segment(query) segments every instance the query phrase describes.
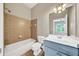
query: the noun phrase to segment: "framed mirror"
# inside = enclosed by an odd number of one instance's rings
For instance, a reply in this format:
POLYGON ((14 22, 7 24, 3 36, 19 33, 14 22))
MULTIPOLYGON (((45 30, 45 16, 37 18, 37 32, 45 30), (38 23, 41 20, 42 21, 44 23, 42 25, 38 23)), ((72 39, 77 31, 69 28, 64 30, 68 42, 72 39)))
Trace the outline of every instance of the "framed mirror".
POLYGON ((53 34, 58 35, 67 35, 68 34, 67 27, 67 13, 64 17, 53 20, 53 34))

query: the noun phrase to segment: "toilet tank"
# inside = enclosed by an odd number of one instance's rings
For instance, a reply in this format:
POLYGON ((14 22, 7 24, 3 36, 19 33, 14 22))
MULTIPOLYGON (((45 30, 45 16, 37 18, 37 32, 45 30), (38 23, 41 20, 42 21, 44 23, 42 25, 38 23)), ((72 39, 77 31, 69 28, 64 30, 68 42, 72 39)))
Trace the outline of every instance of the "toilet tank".
POLYGON ((43 36, 38 36, 37 38, 38 42, 43 43, 43 40, 46 38, 43 36))

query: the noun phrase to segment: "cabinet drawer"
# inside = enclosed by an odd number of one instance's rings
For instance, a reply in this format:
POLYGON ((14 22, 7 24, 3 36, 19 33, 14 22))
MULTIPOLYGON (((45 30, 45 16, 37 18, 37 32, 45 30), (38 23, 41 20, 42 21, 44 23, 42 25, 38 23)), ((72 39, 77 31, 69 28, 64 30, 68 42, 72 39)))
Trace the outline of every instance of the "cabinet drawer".
POLYGON ((45 56, 69 56, 65 54, 55 50, 47 47, 45 47, 45 56))

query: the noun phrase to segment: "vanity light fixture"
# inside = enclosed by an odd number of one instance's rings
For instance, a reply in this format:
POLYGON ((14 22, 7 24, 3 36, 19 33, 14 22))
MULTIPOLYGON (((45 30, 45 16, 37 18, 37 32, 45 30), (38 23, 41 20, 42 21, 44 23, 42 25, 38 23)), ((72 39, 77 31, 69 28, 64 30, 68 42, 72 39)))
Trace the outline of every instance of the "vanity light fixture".
POLYGON ((62 13, 66 8, 66 4, 60 4, 60 5, 55 7, 53 10, 53 12, 57 14, 58 13, 62 13))

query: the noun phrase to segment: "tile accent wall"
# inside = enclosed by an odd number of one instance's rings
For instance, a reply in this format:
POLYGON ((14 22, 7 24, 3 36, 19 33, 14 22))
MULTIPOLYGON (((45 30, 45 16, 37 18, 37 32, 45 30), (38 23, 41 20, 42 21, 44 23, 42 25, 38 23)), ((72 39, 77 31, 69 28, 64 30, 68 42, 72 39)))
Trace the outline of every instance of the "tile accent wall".
POLYGON ((5 45, 6 45, 17 42, 23 40, 27 39, 31 37, 31 21, 27 19, 25 19, 12 15, 5 13, 4 14, 4 19, 5 17, 4 22, 4 39, 5 45))

